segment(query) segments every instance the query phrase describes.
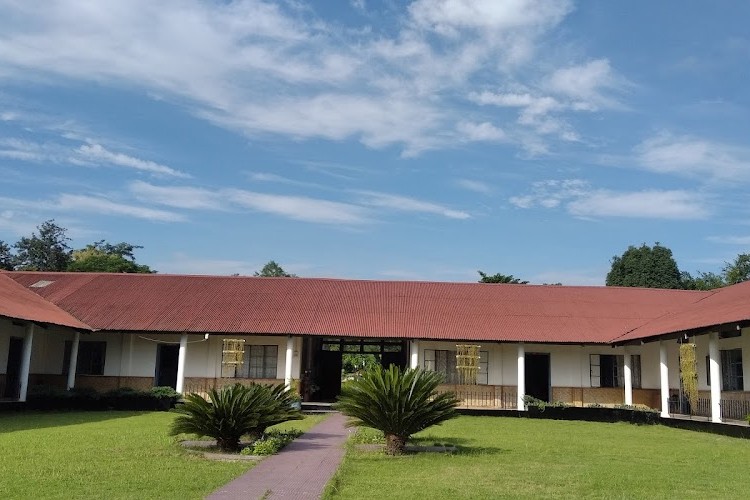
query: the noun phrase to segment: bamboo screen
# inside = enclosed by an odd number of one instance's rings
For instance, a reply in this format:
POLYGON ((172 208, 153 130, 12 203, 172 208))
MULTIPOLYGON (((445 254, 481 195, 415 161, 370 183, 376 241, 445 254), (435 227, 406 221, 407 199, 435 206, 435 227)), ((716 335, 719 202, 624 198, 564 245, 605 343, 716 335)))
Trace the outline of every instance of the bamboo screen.
POLYGON ((479 351, 480 345, 458 344, 456 358, 456 369, 458 373, 459 383, 463 385, 476 385, 477 381, 477 376, 479 369, 479 362, 480 358, 479 351))
POLYGON ((223 339, 223 347, 222 364, 234 367, 241 366, 244 360, 244 348, 245 340, 237 339, 223 339))

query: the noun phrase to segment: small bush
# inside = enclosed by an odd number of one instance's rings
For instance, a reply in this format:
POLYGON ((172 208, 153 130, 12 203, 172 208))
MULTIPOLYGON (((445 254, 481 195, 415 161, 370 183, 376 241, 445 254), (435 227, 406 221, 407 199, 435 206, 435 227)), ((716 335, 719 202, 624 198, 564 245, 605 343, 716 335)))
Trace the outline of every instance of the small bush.
POLYGON ((252 445, 246 447, 241 450, 241 455, 255 455, 262 456, 275 454, 288 444, 301 435, 302 431, 295 429, 291 429, 287 431, 270 431, 264 435, 261 439, 256 440, 252 445))
POLYGON ((168 386, 157 386, 151 388, 148 392, 153 396, 159 398, 171 398, 176 400, 180 397, 180 393, 176 392, 172 387, 168 386))

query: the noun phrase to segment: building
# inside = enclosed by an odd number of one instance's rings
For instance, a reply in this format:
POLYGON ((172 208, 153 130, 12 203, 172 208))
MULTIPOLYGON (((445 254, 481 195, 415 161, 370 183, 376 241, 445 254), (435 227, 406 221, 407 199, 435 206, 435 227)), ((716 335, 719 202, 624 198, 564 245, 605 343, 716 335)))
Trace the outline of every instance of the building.
POLYGON ((0 397, 24 400, 29 386, 91 387, 100 390, 171 385, 181 392, 200 392, 229 383, 254 381, 300 383, 306 400, 333 400, 340 390, 342 354, 349 352, 376 353, 384 363, 438 370, 446 375, 446 389, 454 389, 468 406, 523 409, 523 395, 576 405, 638 404, 660 409, 664 416, 683 410, 678 398, 680 383, 679 343, 694 343, 700 394, 699 407, 691 410, 717 420, 742 417, 750 411, 750 396, 743 377, 750 354, 750 282, 707 292, 637 288, 381 281, 304 278, 270 278, 84 273, 0 272, 0 397), (476 386, 456 386, 455 352, 459 344, 479 345, 480 365, 476 386), (242 346, 241 364, 232 364, 233 345, 242 346))

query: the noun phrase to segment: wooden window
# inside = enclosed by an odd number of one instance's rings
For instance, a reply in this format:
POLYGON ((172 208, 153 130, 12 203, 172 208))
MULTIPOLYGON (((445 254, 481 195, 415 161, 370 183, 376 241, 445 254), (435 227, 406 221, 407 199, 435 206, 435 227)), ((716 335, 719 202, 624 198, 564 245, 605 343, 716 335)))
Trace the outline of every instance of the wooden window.
POLYGON ((278 345, 252 345, 246 346, 245 357, 245 362, 242 369, 238 375, 238 377, 260 379, 275 379, 277 375, 278 345))
MULTIPOLYGON (((608 355, 592 354, 590 357, 590 379, 591 387, 606 387, 611 388, 620 387, 624 387, 624 355, 608 355)), ((633 388, 641 388, 641 362, 640 355, 631 355, 631 383, 633 388)))
MULTIPOLYGON (((77 361, 76 374, 81 375, 103 375, 106 358, 106 341, 79 341, 77 361)), ((72 341, 66 341, 65 344, 62 372, 63 376, 68 374, 72 350, 72 341)))

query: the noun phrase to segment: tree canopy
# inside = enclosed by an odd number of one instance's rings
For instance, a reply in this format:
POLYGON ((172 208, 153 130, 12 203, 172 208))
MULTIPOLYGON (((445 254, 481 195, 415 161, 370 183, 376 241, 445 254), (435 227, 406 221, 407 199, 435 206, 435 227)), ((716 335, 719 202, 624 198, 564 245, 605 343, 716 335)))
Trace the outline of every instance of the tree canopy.
POLYGON ((670 249, 657 243, 652 247, 644 243, 639 247, 631 246, 620 256, 613 257, 611 263, 611 269, 607 275, 606 280, 606 286, 643 287, 652 288, 683 289, 682 276, 670 249))
POLYGON ((123 242, 115 244, 107 243, 104 239, 88 245, 84 248, 72 252, 72 260, 68 267, 68 271, 81 272, 139 273, 153 273, 149 266, 135 263, 134 250, 144 247, 123 242))
POLYGON ((477 271, 480 276, 479 283, 496 283, 519 284, 528 284, 528 281, 524 281, 511 275, 506 275, 498 273, 493 275, 488 275, 480 270, 481 271, 477 271))
POLYGON ((14 270, 13 260, 13 256, 11 253, 10 248, 4 241, 0 240, 0 270, 14 270))
POLYGON ((750 254, 744 253, 739 255, 731 262, 726 262, 720 275, 712 272, 699 272, 694 276, 686 272, 682 273, 684 288, 694 290, 709 290, 731 285, 750 280, 750 254))
POLYGON ((686 271, 680 271, 670 249, 663 246, 657 242, 653 247, 644 244, 639 247, 631 246, 620 256, 613 257, 611 270, 607 275, 606 286, 624 286, 697 290, 710 290, 750 280, 750 254, 744 253, 739 254, 732 262, 726 262, 720 273, 698 271, 694 275, 686 271))
POLYGON ((42 271, 104 272, 123 273, 152 273, 151 267, 136 263, 134 251, 143 247, 123 242, 114 244, 101 240, 87 245, 83 248, 74 250, 69 245, 70 239, 67 235, 67 229, 55 223, 53 218, 38 225, 37 231, 28 236, 21 237, 12 247, 0 240, 0 269, 7 270, 42 271))
POLYGON ((44 222, 37 227, 38 233, 34 232, 28 237, 22 237, 14 246, 16 253, 14 259, 14 268, 18 270, 41 271, 66 271, 71 259, 71 248, 67 243, 71 240, 66 234, 68 230, 58 225, 52 219, 44 222))
POLYGON ((271 260, 267 263, 266 263, 260 271, 254 273, 254 277, 297 277, 296 275, 288 273, 276 262, 273 260, 271 260))

